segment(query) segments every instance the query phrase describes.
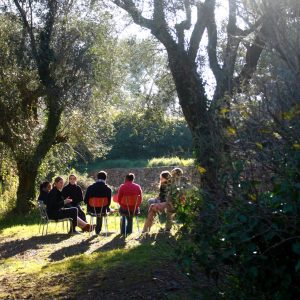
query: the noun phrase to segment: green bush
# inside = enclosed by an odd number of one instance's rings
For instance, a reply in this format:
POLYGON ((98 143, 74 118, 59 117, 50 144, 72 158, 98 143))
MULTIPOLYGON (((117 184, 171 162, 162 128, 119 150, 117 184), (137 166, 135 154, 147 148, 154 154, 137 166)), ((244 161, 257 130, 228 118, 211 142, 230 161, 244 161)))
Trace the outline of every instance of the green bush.
POLYGON ((15 169, 12 161, 7 157, 1 161, 0 178, 0 215, 4 215, 9 212, 15 207, 17 190, 18 186, 18 178, 15 173, 15 169))
POLYGON ((180 235, 182 246, 180 250, 182 260, 187 269, 192 273, 194 263, 203 268, 216 282, 219 289, 211 292, 210 297, 219 298, 221 293, 225 299, 262 299, 289 300, 296 299, 300 294, 300 186, 299 182, 300 176, 298 169, 300 162, 300 153, 296 151, 289 151, 289 162, 284 159, 282 171, 286 170, 284 176, 273 176, 273 188, 267 191, 251 194, 257 183, 241 177, 237 188, 241 193, 235 192, 235 198, 227 204, 208 201, 202 203, 196 198, 185 205, 180 214, 181 221, 185 224, 182 229, 180 235))
POLYGON ((153 158, 148 161, 147 167, 170 166, 193 166, 194 164, 194 159, 182 159, 178 157, 174 156, 176 157, 165 157, 153 158))

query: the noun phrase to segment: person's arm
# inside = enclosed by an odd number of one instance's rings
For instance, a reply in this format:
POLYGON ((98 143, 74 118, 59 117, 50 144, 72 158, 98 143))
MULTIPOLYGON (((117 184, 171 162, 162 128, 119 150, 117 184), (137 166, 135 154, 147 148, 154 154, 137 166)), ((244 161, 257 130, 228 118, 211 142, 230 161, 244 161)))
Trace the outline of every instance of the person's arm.
POLYGON ((138 198, 140 198, 138 202, 138 206, 140 206, 142 202, 142 196, 143 198, 142 191, 142 190, 140 186, 139 187, 140 197, 138 198))
POLYGON ((108 190, 108 207, 109 207, 111 203, 112 193, 111 189, 109 187, 108 190))
POLYGON ((47 210, 54 211, 58 210, 64 206, 64 201, 65 200, 61 199, 60 195, 57 190, 52 192, 50 192, 48 197, 47 206, 47 210))
POLYGON ((80 186, 76 186, 78 187, 78 203, 82 202, 83 200, 83 192, 80 186))
POLYGON ((122 184, 119 188, 118 193, 118 202, 120 205, 123 197, 123 186, 122 184))
POLYGON ((66 186, 62 189, 62 194, 64 198, 67 198, 69 195, 70 197, 68 189, 68 185, 66 186))
POLYGON ((86 191, 86 193, 84 199, 84 203, 87 204, 88 204, 89 199, 90 195, 90 187, 88 187, 86 191))

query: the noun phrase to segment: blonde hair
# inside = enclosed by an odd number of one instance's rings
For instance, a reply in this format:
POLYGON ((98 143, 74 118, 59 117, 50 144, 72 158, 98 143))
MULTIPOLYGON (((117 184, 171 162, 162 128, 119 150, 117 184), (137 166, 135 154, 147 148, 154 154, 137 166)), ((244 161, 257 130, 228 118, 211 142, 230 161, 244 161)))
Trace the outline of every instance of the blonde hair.
POLYGON ((172 177, 181 177, 183 175, 183 171, 182 169, 177 167, 178 168, 174 168, 171 172, 172 177))

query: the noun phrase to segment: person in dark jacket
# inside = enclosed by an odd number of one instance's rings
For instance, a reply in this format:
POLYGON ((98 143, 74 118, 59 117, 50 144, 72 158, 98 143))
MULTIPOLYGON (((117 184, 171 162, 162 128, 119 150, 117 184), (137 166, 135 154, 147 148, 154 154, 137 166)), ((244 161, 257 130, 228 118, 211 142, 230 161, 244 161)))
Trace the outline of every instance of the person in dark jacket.
POLYGON ((92 231, 93 229, 90 224, 88 224, 84 221, 78 217, 78 212, 77 208, 73 207, 69 208, 65 208, 64 206, 72 202, 72 198, 64 198, 61 191, 63 187, 64 181, 63 183, 63 178, 59 177, 55 177, 54 184, 52 189, 49 193, 47 203, 47 213, 49 218, 54 220, 58 219, 71 218, 72 220, 72 228, 69 233, 79 233, 75 229, 77 225, 84 231, 92 231))
POLYGON ((77 184, 77 177, 73 174, 72 173, 69 177, 69 183, 62 189, 62 193, 64 198, 71 198, 73 201, 66 207, 76 207, 78 210, 78 215, 82 220, 86 222, 86 216, 80 205, 80 204, 83 200, 83 195, 81 187, 77 184))
POLYGON ((52 187, 50 182, 49 181, 45 181, 40 184, 40 193, 38 197, 38 201, 43 202, 46 206, 48 198, 50 190, 51 190, 51 186, 52 187))
MULTIPOLYGON (((95 208, 90 206, 89 203, 89 199, 92 198, 96 197, 101 198, 107 197, 108 199, 108 205, 103 207, 102 212, 102 213, 106 213, 110 211, 109 207, 111 203, 111 199, 112 193, 111 188, 106 184, 107 174, 105 171, 100 171, 97 175, 97 179, 95 183, 94 183, 88 187, 84 198, 84 201, 87 205, 87 211, 91 213, 95 212, 100 214, 101 212, 101 208, 95 208)), ((100 234, 102 227, 102 216, 98 216, 100 217, 97 217, 96 230, 95 228, 96 234, 100 234)))

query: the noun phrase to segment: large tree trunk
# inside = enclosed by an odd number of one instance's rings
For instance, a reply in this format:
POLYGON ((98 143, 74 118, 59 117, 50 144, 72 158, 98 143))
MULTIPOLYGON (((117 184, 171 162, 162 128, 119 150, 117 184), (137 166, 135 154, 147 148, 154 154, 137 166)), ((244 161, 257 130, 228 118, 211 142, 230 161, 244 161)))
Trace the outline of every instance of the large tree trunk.
POLYGON ((17 166, 19 179, 19 184, 17 192, 16 212, 19 214, 25 214, 29 212, 33 207, 33 202, 35 198, 35 185, 38 169, 38 167, 30 156, 26 161, 21 161, 17 162, 17 166))
MULTIPOLYGON (((60 121, 62 110, 57 107, 53 106, 50 107, 48 120, 44 131, 40 140, 35 149, 33 149, 34 155, 28 155, 24 160, 24 157, 20 158, 16 158, 19 178, 19 184, 17 192, 17 200, 15 209, 17 213, 26 214, 32 209, 33 205, 32 199, 33 201, 36 197, 35 192, 36 180, 39 168, 41 164, 48 152, 51 148, 55 142, 57 131, 60 121)), ((51 92, 57 97, 59 93, 51 92)))
POLYGON ((184 115, 192 134, 194 146, 197 162, 201 168, 203 180, 203 188, 212 195, 223 193, 219 178, 219 172, 223 155, 222 134, 216 125, 215 115, 208 110, 208 100, 206 96, 203 83, 196 69, 196 65, 184 52, 180 52, 173 49, 168 49, 169 64, 175 83, 181 107, 184 115))

